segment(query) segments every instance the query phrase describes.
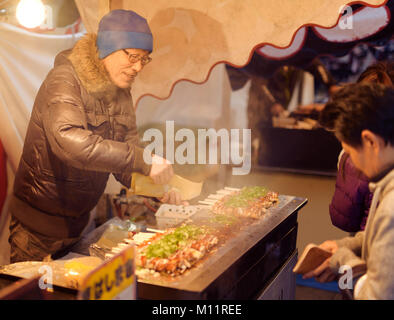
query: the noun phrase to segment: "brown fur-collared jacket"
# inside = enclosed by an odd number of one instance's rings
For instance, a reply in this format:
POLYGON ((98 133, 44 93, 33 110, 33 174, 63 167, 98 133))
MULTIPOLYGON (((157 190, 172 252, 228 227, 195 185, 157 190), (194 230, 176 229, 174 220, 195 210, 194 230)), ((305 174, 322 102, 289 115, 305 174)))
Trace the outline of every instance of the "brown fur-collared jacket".
POLYGON ((22 157, 15 177, 14 194, 10 209, 12 215, 31 231, 49 237, 60 239, 78 237, 88 222, 89 212, 94 208, 104 191, 110 172, 126 186, 130 187, 130 174, 135 171, 149 176, 150 166, 143 161, 143 150, 140 146, 130 91, 118 88, 111 82, 102 62, 98 58, 95 34, 88 34, 78 41, 72 50, 62 52, 57 55, 54 66, 41 86, 35 101, 25 140, 22 157))

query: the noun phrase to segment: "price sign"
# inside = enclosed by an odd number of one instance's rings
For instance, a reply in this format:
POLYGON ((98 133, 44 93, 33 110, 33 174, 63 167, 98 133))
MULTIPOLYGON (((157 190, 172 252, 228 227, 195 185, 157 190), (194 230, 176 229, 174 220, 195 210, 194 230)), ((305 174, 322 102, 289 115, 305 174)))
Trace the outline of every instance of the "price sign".
POLYGON ((120 300, 131 300, 136 299, 136 288, 135 265, 134 256, 135 258, 135 250, 134 245, 131 245, 109 260, 88 274, 83 283, 79 292, 78 297, 79 299, 88 300, 111 300, 115 299, 120 300))

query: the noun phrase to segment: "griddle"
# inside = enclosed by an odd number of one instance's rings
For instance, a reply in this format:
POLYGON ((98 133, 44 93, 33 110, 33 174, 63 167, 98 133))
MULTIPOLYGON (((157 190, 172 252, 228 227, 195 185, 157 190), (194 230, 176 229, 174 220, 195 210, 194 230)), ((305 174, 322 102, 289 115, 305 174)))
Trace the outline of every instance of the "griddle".
MULTIPOLYGON (((137 294, 137 299, 255 299, 270 282, 276 273, 296 250, 297 228, 297 212, 307 203, 306 199, 292 196, 280 195, 278 204, 268 210, 262 217, 246 227, 212 252, 201 262, 173 281, 169 281, 161 279, 138 279, 137 294)), ((52 299, 76 299, 76 291, 55 288, 52 299)), ((199 211, 193 218, 196 224, 211 214, 208 209, 199 211)), ((15 277, 0 274, 0 284, 4 286, 15 281, 15 277)), ((105 229, 104 225, 92 232, 97 239, 105 229)), ((87 251, 87 243, 92 243, 92 237, 88 236, 80 247, 87 251)))
MULTIPOLYGON (((307 199, 290 196, 280 195, 279 202, 267 211, 262 217, 251 224, 242 228, 238 234, 220 246, 203 261, 173 280, 168 280, 163 277, 158 278, 138 279, 137 292, 138 299, 252 299, 267 283, 269 279, 296 250, 297 224, 297 212, 307 203, 307 199)), ((213 213, 202 209, 192 217, 193 222, 197 223, 213 213)))

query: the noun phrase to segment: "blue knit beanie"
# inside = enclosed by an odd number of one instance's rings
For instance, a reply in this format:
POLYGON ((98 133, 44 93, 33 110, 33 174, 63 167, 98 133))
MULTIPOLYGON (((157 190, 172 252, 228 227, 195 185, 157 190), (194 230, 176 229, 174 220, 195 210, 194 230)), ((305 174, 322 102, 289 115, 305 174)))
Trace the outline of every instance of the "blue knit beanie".
POLYGON ((131 48, 147 50, 151 53, 153 49, 153 37, 147 22, 146 19, 132 11, 126 10, 113 10, 104 16, 101 20, 99 24, 97 38, 97 45, 99 53, 99 58, 102 59, 114 52, 121 49, 131 48))

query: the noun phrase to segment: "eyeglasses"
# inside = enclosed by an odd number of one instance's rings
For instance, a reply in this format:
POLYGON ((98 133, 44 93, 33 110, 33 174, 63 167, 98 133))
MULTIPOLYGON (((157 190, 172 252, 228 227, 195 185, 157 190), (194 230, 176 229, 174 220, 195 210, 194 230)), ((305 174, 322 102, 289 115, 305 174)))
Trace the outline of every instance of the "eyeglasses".
POLYGON ((141 61, 141 64, 144 66, 153 60, 152 59, 152 58, 148 56, 141 56, 136 54, 132 54, 128 52, 124 49, 122 49, 125 54, 127 55, 130 62, 131 63, 133 64, 138 62, 141 61))

